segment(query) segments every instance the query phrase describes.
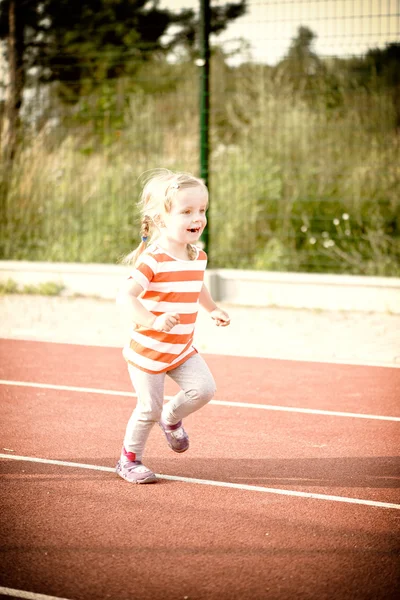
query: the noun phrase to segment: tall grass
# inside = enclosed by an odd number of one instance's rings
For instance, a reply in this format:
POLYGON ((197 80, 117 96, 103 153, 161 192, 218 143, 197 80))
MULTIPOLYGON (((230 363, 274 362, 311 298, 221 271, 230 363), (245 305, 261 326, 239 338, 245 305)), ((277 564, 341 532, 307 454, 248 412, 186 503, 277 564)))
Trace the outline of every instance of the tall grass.
MULTIPOLYGON (((210 176, 210 263, 216 267, 390 275, 400 275, 400 192, 399 137, 393 126, 394 118, 391 97, 384 92, 342 91, 341 104, 333 110, 321 102, 311 102, 297 96, 269 73, 259 74, 250 71, 224 80, 220 72, 213 83, 210 176)), ((2 231, 1 254, 4 259, 95 262, 115 262, 137 244, 139 227, 135 204, 139 195, 138 178, 145 170, 161 166, 198 172, 198 102, 195 73, 191 73, 178 88, 160 93, 131 95, 124 128, 113 128, 112 119, 104 123, 104 137, 95 134, 89 124, 71 127, 64 131, 48 129, 25 141, 16 161, 2 231)))
MULTIPOLYGON (((393 109, 390 99, 382 95, 360 94, 334 115, 324 108, 316 109, 304 101, 294 100, 292 95, 275 89, 271 80, 264 92, 252 97, 252 102, 242 94, 239 99, 251 107, 240 143, 218 147, 212 161, 213 175, 212 235, 215 264, 263 269, 354 273, 382 275, 398 275, 400 252, 400 194, 399 139, 397 133, 382 127, 382 121, 390 120, 393 109), (370 117, 364 120, 361 113, 367 113, 370 117)), ((243 105, 236 111, 243 115, 243 105)))

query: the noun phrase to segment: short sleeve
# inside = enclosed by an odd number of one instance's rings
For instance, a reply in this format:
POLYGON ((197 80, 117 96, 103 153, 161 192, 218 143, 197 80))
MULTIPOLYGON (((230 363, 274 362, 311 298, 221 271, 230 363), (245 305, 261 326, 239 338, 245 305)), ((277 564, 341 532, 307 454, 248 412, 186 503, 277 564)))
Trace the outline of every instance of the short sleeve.
POLYGON ((207 262, 208 261, 208 257, 205 251, 201 249, 199 249, 197 260, 203 260, 207 262))
POLYGON ((135 268, 130 274, 129 278, 133 279, 145 290, 147 290, 150 284, 156 273, 157 267, 157 262, 149 254, 145 254, 139 259, 140 261, 135 268))

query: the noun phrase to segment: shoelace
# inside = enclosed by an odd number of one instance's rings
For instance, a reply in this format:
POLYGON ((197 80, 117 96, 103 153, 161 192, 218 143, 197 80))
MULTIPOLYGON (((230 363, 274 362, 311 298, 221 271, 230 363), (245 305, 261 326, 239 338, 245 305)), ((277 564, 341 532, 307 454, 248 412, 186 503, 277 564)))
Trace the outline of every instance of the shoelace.
POLYGON ((181 427, 176 430, 170 432, 171 436, 178 440, 181 439, 185 438, 186 436, 184 429, 181 427))

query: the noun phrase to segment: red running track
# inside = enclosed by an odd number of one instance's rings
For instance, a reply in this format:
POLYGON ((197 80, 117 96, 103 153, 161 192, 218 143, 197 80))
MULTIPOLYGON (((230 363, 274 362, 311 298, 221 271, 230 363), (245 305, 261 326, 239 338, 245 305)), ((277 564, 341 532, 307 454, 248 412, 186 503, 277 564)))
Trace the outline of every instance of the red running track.
MULTIPOLYGON (((398 455, 400 436, 400 369, 215 356, 205 356, 219 385, 215 400, 391 417, 386 420, 210 404, 184 421, 191 438, 190 452, 177 456, 166 445, 160 430, 155 427, 150 437, 144 462, 164 477, 156 485, 131 486, 113 473, 127 420, 136 400, 129 396, 70 390, 71 386, 133 393, 120 349, 6 340, 0 341, 0 379, 20 384, 1 384, 1 539, 2 561, 0 587, 73 600, 156 600, 160 599, 219 600, 306 599, 373 600, 399 597, 400 469, 398 455), (10 456, 46 459, 103 467, 107 470, 14 459, 10 456), (68 387, 64 390, 27 386, 22 382, 68 387), (320 498, 306 497, 309 493, 320 494, 320 498), (350 499, 372 503, 352 504, 350 499), (237 487, 220 487, 227 482, 237 487)), ((168 384, 167 395, 176 389, 168 384)))

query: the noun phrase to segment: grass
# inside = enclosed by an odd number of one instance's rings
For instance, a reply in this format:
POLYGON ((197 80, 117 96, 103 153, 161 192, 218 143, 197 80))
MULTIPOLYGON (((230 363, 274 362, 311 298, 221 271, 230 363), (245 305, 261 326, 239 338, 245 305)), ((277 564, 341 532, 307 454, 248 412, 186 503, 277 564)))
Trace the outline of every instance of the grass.
POLYGON ((17 294, 37 295, 52 296, 59 296, 64 291, 65 287, 64 285, 50 281, 36 284, 32 284, 20 285, 12 279, 9 279, 4 282, 0 282, 0 295, 17 294))
MULTIPOLYGON (((335 110, 328 110, 323 103, 311 104, 297 97, 267 74, 245 78, 243 72, 236 82, 215 92, 211 118, 210 203, 210 267, 400 276, 400 195, 399 138, 394 126, 393 104, 389 94, 361 91, 343 95, 342 104, 335 110)), ((148 169, 161 166, 198 173, 198 133, 196 85, 192 76, 185 79, 177 92, 132 96, 124 128, 113 131, 111 118, 104 122, 103 135, 92 131, 89 124, 42 131, 26 140, 16 162, 1 233, 0 257, 4 259, 46 261, 114 263, 139 243, 139 227, 136 201, 139 195, 138 177, 148 169)))

